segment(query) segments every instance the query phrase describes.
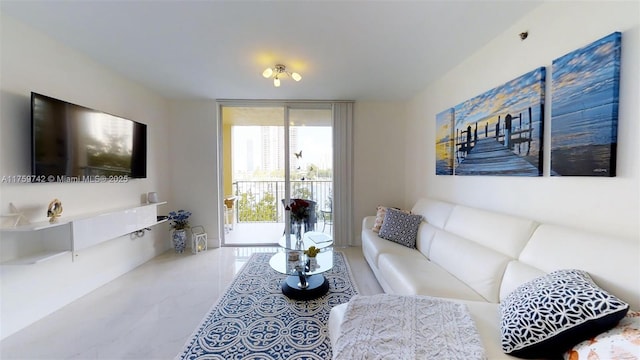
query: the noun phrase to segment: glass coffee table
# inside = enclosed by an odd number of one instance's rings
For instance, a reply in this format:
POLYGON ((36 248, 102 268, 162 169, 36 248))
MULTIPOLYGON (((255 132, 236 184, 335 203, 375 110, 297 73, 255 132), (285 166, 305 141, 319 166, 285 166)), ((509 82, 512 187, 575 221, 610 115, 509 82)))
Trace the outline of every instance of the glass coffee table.
MULTIPOLYGON (((328 234, 322 232, 310 231, 303 234, 303 238, 304 250, 308 249, 309 247, 314 246, 320 249, 328 247, 333 245, 333 241, 332 237, 328 234)), ((286 236, 282 236, 277 244, 282 247, 286 249, 296 249, 296 241, 295 236, 291 235, 288 243, 286 236)))
MULTIPOLYGON (((281 285, 282 291, 284 295, 292 299, 299 300, 311 300, 322 296, 328 292, 329 288, 329 284, 326 278, 321 274, 333 268, 333 254, 332 241, 318 242, 313 241, 313 232, 308 232, 309 236, 303 240, 304 245, 298 246, 302 249, 296 249, 296 242, 294 236, 289 243, 285 237, 280 241, 285 251, 274 254, 270 260, 270 266, 275 270, 283 274, 288 275, 283 281, 281 285), (311 245, 321 250, 313 259, 303 254, 303 250, 307 250, 311 245)), ((321 239, 320 235, 315 239, 321 239)))

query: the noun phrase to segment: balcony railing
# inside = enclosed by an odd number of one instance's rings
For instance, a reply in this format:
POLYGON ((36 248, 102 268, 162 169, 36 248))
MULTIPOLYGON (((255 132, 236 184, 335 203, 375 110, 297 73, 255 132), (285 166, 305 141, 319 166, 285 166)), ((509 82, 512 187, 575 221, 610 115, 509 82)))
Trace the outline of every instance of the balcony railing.
MULTIPOLYGON (((282 204, 285 194, 285 181, 237 181, 233 183, 234 193, 236 197, 235 218, 238 223, 247 222, 284 222, 284 208, 282 204)), ((299 198, 312 200, 317 203, 316 210, 318 212, 322 209, 330 209, 332 194, 331 188, 332 180, 306 180, 304 181, 291 181, 291 198, 299 198)))

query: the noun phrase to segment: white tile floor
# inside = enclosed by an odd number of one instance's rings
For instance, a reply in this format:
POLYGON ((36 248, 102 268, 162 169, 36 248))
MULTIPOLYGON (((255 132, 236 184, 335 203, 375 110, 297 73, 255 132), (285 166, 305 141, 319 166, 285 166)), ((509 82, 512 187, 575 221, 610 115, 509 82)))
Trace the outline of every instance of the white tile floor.
MULTIPOLYGON (((171 251, 157 257, 45 318, 0 342, 0 359, 172 359, 181 351, 185 342, 231 281, 235 274, 254 251, 264 251, 264 248, 237 248, 225 247, 206 251, 198 255, 176 254, 171 251)), ((361 294, 374 294, 383 292, 363 257, 359 247, 335 249, 345 252, 361 294)))

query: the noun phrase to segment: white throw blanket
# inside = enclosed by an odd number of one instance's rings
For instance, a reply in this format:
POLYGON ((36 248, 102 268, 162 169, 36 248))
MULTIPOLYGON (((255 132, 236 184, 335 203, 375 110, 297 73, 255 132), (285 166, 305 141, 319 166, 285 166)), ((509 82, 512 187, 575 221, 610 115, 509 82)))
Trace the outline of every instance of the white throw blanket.
POLYGON ((486 359, 479 335, 472 319, 465 305, 438 298, 422 296, 405 296, 382 294, 371 296, 354 296, 349 302, 333 354, 333 360, 376 359, 430 359, 463 360, 486 359))

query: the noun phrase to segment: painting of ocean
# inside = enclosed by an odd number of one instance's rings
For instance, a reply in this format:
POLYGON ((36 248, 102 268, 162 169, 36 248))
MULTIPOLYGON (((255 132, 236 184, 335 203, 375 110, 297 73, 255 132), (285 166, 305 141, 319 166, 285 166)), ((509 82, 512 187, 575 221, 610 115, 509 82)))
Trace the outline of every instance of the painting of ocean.
POLYGON ((621 42, 621 32, 615 32, 582 48, 576 50, 553 61, 552 67, 551 152, 551 176, 615 176, 619 89, 621 42))
POLYGON ((453 131, 454 115, 453 108, 450 108, 436 115, 436 147, 435 151, 436 157, 436 175, 453 175, 453 131))
POLYGON ((454 175, 524 176, 542 176, 542 150, 544 111, 544 87, 547 69, 540 67, 466 101, 454 107, 454 175))

